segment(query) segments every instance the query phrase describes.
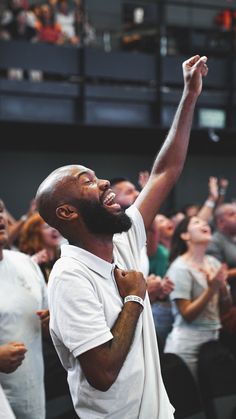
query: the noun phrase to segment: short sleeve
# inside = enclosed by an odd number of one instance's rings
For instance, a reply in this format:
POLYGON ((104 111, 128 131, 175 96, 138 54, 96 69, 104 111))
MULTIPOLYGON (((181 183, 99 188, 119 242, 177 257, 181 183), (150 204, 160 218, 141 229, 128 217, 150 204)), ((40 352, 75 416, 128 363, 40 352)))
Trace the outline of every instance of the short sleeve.
POLYGON ((52 279, 58 281, 54 289, 55 295, 53 296, 54 306, 52 306, 54 322, 50 322, 50 328, 61 340, 68 349, 76 357, 81 354, 114 338, 105 319, 103 307, 93 287, 86 277, 83 272, 71 272, 73 273, 61 272, 62 280, 52 279))
POLYGON ((129 234, 133 236, 131 242, 136 242, 138 247, 140 251, 146 244, 146 233, 144 224, 142 216, 138 209, 135 205, 131 205, 126 211, 127 215, 131 218, 132 222, 132 227, 129 232, 129 234))
POLYGON ((188 270, 181 266, 177 266, 179 265, 174 263, 172 264, 171 264, 166 274, 173 282, 174 284, 174 288, 172 292, 170 294, 170 298, 172 301, 176 299, 191 299, 192 289, 192 278, 191 274, 188 270))

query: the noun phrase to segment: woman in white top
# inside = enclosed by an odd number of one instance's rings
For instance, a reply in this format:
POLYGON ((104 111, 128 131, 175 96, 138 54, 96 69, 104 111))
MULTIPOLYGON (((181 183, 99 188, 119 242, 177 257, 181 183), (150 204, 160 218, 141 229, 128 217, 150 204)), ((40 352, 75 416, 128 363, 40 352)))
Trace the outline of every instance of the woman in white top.
POLYGON ((170 257, 171 263, 167 272, 168 277, 174 282, 175 286, 170 296, 174 318, 174 323, 173 328, 167 338, 164 352, 176 353, 185 361, 195 377, 197 377, 197 366, 198 352, 201 345, 205 342, 218 339, 221 326, 220 317, 220 313, 228 311, 232 304, 230 295, 226 281, 227 277, 227 267, 221 263, 215 258, 206 254, 206 249, 212 236, 210 228, 208 224, 196 216, 184 218, 177 227, 173 236, 170 257))

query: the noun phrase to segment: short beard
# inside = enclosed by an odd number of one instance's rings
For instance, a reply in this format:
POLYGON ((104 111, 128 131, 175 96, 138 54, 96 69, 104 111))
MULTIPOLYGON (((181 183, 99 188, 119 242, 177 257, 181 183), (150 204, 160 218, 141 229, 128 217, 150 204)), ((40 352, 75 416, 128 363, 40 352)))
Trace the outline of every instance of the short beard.
POLYGON ((130 228, 132 224, 130 217, 123 211, 118 214, 112 214, 107 211, 99 202, 94 202, 83 200, 78 201, 78 209, 89 231, 94 234, 108 235, 112 235, 118 233, 127 232, 130 228))

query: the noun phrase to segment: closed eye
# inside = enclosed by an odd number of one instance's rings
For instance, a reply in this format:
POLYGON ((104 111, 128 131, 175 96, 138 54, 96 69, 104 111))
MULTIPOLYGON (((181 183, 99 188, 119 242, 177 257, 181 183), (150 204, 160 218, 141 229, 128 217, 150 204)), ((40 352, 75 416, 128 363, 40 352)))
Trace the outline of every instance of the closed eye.
POLYGON ((81 181, 81 184, 86 185, 92 184, 96 182, 96 177, 92 176, 93 175, 89 176, 88 174, 84 174, 80 177, 81 181))

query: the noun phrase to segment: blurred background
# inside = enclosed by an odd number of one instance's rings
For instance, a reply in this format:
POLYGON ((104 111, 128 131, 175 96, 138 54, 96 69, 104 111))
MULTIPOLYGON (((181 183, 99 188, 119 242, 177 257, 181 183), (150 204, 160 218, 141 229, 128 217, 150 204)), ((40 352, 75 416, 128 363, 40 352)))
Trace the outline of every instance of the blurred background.
POLYGON ((16 218, 25 212, 39 184, 48 173, 59 166, 72 163, 81 163, 96 170, 97 176, 105 179, 124 175, 137 185, 139 171, 148 170, 168 131, 181 95, 183 85, 182 62, 195 53, 208 56, 209 73, 204 82, 204 88, 196 106, 188 157, 181 177, 162 208, 176 210, 188 202, 203 202, 208 192, 208 178, 212 176, 227 178, 229 182, 226 201, 236 198, 235 175, 236 129, 236 1, 218 0, 167 0, 163 1, 81 0, 5 0, 0 3, 0 119, 1 141, 0 166, 0 195, 9 210, 16 218))

